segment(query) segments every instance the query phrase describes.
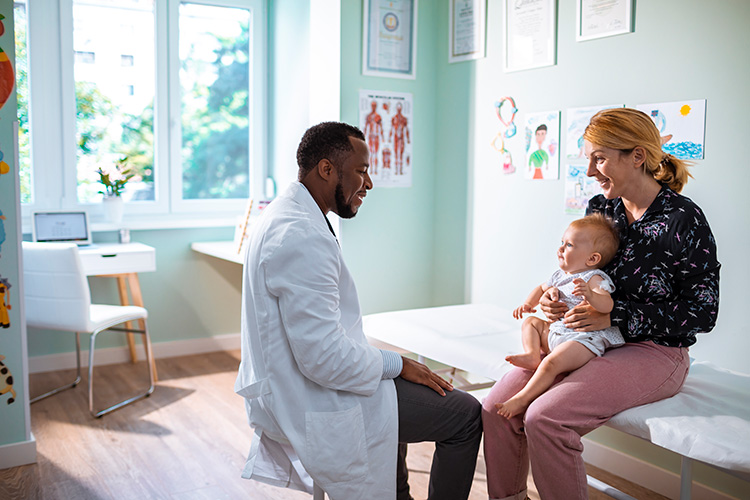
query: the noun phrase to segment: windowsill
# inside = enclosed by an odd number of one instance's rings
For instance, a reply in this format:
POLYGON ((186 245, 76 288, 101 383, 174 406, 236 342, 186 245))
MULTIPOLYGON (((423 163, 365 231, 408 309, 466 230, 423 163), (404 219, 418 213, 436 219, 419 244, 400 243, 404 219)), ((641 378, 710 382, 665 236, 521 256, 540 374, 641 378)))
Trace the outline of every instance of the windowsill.
MULTIPOLYGON (((91 233, 118 231, 121 229, 136 230, 157 230, 203 228, 234 227, 238 222, 238 216, 224 217, 219 216, 199 218, 193 217, 180 217, 173 215, 169 216, 135 216, 125 217, 120 224, 114 224, 109 222, 95 221, 91 222, 91 233)), ((31 234, 33 228, 28 224, 24 223, 22 228, 23 234, 31 234)))
POLYGON ((234 227, 238 221, 238 216, 224 217, 219 216, 202 218, 190 217, 177 217, 173 215, 164 217, 154 216, 137 216, 127 217, 119 224, 115 224, 108 222, 92 222, 92 232, 116 231, 120 229, 139 230, 149 230, 172 229, 228 227, 234 227))

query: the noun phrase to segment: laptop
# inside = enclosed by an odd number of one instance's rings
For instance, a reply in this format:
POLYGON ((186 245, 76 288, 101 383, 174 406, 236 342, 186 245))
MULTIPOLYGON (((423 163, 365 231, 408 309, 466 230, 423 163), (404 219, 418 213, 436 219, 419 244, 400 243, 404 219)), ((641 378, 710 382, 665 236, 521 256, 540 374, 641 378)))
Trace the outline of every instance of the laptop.
POLYGON ((32 215, 32 231, 33 241, 38 242, 64 242, 75 243, 80 246, 92 244, 90 227, 86 211, 68 211, 66 212, 34 212, 32 215))

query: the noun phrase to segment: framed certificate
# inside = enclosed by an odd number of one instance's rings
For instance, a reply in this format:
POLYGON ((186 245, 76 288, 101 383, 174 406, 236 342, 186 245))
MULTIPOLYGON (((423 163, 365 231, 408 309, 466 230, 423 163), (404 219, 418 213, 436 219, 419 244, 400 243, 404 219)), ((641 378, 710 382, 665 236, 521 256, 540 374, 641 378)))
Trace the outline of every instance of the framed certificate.
POLYGON ((417 10, 417 0, 363 0, 363 75, 414 79, 416 70, 417 10))
POLYGON ((486 12, 486 0, 450 0, 449 5, 450 10, 449 15, 450 28, 449 33, 449 63, 478 59, 485 57, 486 12))
POLYGON ((504 71, 509 72, 554 65, 556 64, 556 0, 527 0, 521 1, 505 0, 505 60, 504 71))
POLYGON ((576 41, 583 41, 633 32, 633 7, 632 0, 578 0, 576 16, 576 41))

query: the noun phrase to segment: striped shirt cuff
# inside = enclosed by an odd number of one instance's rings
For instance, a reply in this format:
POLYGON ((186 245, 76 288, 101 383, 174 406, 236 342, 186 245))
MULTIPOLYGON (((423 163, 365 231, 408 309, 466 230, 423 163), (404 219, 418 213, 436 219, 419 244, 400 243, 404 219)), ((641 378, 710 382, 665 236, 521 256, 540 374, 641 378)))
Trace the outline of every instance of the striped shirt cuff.
POLYGON ((403 361, 400 355, 392 351, 384 350, 380 350, 383 358, 383 370, 382 379, 393 379, 399 376, 403 368, 403 361))

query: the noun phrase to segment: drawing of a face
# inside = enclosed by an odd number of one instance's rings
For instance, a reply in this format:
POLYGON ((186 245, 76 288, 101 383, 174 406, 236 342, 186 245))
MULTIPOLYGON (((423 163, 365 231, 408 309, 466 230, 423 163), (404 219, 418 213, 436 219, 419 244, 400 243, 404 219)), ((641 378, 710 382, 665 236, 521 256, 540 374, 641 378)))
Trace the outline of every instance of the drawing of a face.
POLYGON ((536 129, 535 138, 538 145, 538 148, 541 149, 543 144, 546 139, 547 132, 547 128, 546 125, 542 124, 536 129))

